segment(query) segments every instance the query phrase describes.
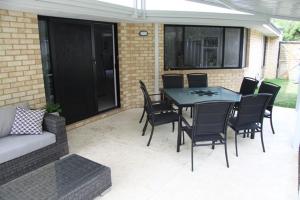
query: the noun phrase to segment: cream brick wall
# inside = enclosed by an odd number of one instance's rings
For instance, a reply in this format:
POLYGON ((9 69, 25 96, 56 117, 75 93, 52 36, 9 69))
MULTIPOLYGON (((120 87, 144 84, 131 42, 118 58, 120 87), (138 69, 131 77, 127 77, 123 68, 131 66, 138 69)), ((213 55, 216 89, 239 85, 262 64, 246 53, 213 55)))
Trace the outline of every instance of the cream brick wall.
POLYGON ((0 106, 1 106, 23 102, 28 102, 32 107, 39 108, 45 106, 45 96, 41 62, 38 27, 37 15, 29 13, 4 10, 0 10, 0 106))
POLYGON ((291 80, 296 81, 298 77, 297 78, 298 73, 300 61, 300 42, 282 42, 280 45, 280 54, 278 72, 278 78, 287 79, 291 80))
POLYGON ((261 33, 257 31, 251 29, 249 30, 248 31, 248 42, 247 57, 248 55, 245 71, 245 76, 252 77, 252 78, 261 79, 263 76, 263 69, 264 41, 264 35, 261 33))
POLYGON ((281 37, 268 37, 268 40, 266 52, 266 63, 264 71, 264 77, 267 78, 276 78, 277 70, 278 60, 279 44, 281 40, 281 37))
POLYGON ((138 107, 142 106, 143 98, 142 94, 140 90, 138 81, 141 80, 146 84, 148 91, 152 93, 154 89, 154 24, 150 23, 146 24, 118 23, 118 39, 119 61, 120 90, 121 106, 126 109, 138 107), (139 31, 144 30, 148 31, 148 36, 145 37, 139 36, 139 31))
POLYGON ((265 62, 265 66, 263 66, 264 44, 264 35, 261 33, 255 30, 249 30, 248 35, 249 35, 248 40, 248 49, 247 68, 245 68, 245 76, 248 76, 259 79, 268 78, 276 78, 276 74, 278 57, 279 43, 281 39, 281 37, 268 37, 267 40, 266 53, 265 62))

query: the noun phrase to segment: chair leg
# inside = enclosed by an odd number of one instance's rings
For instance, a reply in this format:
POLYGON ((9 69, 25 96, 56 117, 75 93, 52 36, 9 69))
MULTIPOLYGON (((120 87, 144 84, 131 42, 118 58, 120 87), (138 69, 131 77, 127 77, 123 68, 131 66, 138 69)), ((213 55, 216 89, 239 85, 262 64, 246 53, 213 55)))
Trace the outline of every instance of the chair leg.
POLYGON ((270 118, 270 122, 273 135, 274 134, 275 134, 274 128, 273 125, 272 113, 271 111, 270 118))
POLYGON ((147 142, 147 146, 149 146, 151 142, 154 130, 154 125, 152 125, 151 132, 148 143, 147 142))
POLYGON ((225 156, 226 160, 227 168, 229 168, 229 164, 227 150, 227 142, 225 139, 224 144, 225 152, 225 156))
POLYGON ((251 139, 255 139, 255 130, 253 129, 251 129, 251 133, 250 137, 251 139))
POLYGON ((143 135, 144 137, 147 127, 148 123, 148 119, 147 118, 143 129, 142 137, 143 135))
POLYGON ((191 149, 191 171, 193 172, 194 169, 193 164, 193 142, 192 140, 191 149))
POLYGON ((215 141, 213 141, 212 144, 212 148, 214 151, 215 147, 215 141))
POLYGON ((243 138, 247 138, 246 137, 247 133, 246 135, 247 131, 248 130, 244 130, 243 137, 243 138))
POLYGON ((235 143, 236 155, 238 158, 238 151, 237 142, 237 138, 238 132, 235 132, 235 143))
POLYGON ((176 123, 172 122, 172 132, 174 132, 175 128, 175 124, 176 123))
POLYGON ((262 129, 260 133, 261 135, 261 140, 263 152, 265 152, 265 149, 263 137, 263 132, 262 129))
POLYGON ((184 132, 182 132, 182 144, 185 144, 185 141, 184 132))
POLYGON ((192 119, 193 115, 193 107, 190 107, 190 116, 192 119))
POLYGON ((145 114, 145 109, 144 107, 142 115, 139 121, 139 123, 141 123, 145 114))

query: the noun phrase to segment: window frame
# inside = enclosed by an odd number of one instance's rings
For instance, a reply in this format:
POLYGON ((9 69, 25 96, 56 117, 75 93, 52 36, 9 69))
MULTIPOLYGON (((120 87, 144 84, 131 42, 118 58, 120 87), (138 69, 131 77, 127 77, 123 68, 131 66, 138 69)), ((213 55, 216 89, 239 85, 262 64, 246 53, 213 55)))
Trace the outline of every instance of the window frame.
POLYGON ((270 39, 266 36, 263 36, 263 59, 262 68, 264 68, 266 64, 267 51, 268 39, 270 39))
POLYGON ((177 70, 200 70, 221 69, 240 69, 244 68, 243 63, 247 56, 244 52, 244 48, 247 44, 247 40, 244 40, 245 35, 244 33, 246 29, 245 27, 225 26, 218 26, 198 25, 188 25, 164 24, 164 36, 163 34, 164 40, 164 71, 177 70), (221 63, 220 67, 199 68, 197 68, 190 66, 185 65, 178 67, 179 66, 169 68, 165 65, 166 61, 166 50, 165 46, 166 36, 166 27, 182 27, 182 32, 183 30, 182 37, 182 41, 181 50, 183 53, 183 64, 184 62, 184 39, 185 35, 186 27, 196 27, 217 28, 222 28, 223 30, 222 37, 222 56, 221 63), (224 64, 224 59, 225 39, 225 29, 227 28, 236 28, 241 30, 240 33, 239 62, 239 66, 235 67, 225 67, 224 64))

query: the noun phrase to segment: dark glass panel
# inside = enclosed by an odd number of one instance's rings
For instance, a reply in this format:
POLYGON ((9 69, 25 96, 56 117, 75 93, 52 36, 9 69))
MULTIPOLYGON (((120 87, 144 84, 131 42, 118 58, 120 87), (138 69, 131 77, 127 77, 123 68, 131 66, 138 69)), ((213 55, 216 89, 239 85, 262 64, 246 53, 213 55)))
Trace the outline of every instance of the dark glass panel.
POLYGON ((241 29, 239 28, 225 28, 225 38, 224 57, 224 67, 240 67, 240 62, 239 64, 240 58, 240 54, 242 53, 240 48, 241 42, 241 29))
POLYGON ((165 27, 165 37, 164 46, 165 52, 164 56, 165 66, 168 70, 169 68, 182 67, 183 65, 183 52, 182 45, 183 31, 183 27, 179 26, 169 26, 165 27))

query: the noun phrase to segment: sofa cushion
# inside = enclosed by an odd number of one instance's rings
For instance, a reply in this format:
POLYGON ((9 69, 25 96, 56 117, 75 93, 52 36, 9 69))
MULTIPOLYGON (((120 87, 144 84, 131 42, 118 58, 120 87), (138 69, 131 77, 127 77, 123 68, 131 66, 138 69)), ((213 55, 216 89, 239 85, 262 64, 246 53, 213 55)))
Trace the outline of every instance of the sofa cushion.
POLYGON ((10 132, 11 131, 15 116, 16 112, 16 108, 17 106, 25 108, 28 108, 28 104, 24 104, 26 103, 22 104, 14 105, 5 106, 0 108, 0 138, 8 135, 10 132))
POLYGON ((31 110, 19 107, 16 108, 16 113, 11 132, 10 134, 18 135, 22 135, 41 134, 42 132, 42 125, 43 119, 45 112, 45 110, 31 110))
POLYGON ((4 137, 0 138, 0 164, 5 162, 19 157, 29 153, 47 146, 56 142, 56 139, 55 134, 48 132, 44 132, 40 135, 11 135, 4 137))

